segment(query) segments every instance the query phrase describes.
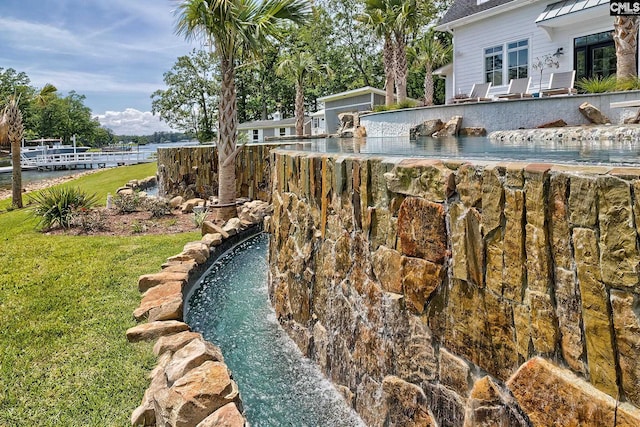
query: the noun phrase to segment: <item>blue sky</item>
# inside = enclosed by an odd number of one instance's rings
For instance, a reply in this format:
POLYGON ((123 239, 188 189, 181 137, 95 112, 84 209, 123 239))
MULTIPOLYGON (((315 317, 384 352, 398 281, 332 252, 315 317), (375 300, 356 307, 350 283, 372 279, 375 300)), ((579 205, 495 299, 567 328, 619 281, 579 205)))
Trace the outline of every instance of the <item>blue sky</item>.
POLYGON ((150 95, 156 90, 165 87, 161 76, 172 67, 178 56, 187 54, 195 45, 174 34, 175 18, 173 12, 179 2, 173 0, 0 0, 0 67, 11 68, 27 73, 33 86, 40 87, 52 82, 63 96, 72 90, 86 96, 85 103, 102 122, 117 134, 130 133, 142 134, 160 130, 168 130, 167 126, 150 115, 151 104, 150 95))

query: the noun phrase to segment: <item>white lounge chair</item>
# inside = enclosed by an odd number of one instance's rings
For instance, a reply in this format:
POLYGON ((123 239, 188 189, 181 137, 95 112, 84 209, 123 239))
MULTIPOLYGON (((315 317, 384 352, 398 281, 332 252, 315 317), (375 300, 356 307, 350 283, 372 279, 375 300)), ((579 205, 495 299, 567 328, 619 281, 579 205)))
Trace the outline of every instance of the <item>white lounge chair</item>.
POLYGON ((541 90, 540 95, 543 96, 564 95, 562 94, 572 95, 578 93, 574 86, 576 70, 572 70, 572 71, 553 73, 550 76, 549 87, 545 90, 541 90))
POLYGON ((492 83, 488 82, 490 83, 474 84, 468 97, 460 98, 454 98, 452 103, 467 103, 472 102, 491 101, 492 99, 488 97, 488 93, 492 83))
POLYGON ((531 79, 530 77, 527 78, 512 79, 511 78, 507 92, 508 93, 496 95, 498 99, 514 99, 529 98, 533 96, 529 93, 529 90, 531 79))

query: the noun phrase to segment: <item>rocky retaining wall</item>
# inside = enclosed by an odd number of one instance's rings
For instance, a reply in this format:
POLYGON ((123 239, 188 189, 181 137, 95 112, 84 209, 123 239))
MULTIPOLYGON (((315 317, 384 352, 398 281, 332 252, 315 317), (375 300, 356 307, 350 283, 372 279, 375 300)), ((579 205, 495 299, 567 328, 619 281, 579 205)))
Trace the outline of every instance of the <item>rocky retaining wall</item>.
MULTIPOLYGON (((158 148, 158 176, 159 194, 163 196, 168 194, 181 196, 186 199, 199 198, 207 199, 212 196, 217 195, 218 183, 217 177, 218 161, 216 149, 212 146, 195 147, 158 148)), ((236 160, 237 196, 270 201, 270 178, 269 151, 279 145, 251 144, 246 146, 239 152, 236 160)))
POLYGON ((195 283, 215 260, 234 244, 259 231, 264 217, 271 211, 268 203, 257 200, 246 203, 238 208, 239 218, 234 218, 221 226, 205 221, 202 240, 187 243, 181 253, 167 259, 160 272, 141 276, 137 285, 142 294, 141 304, 132 314, 137 321, 147 321, 129 329, 125 334, 130 342, 157 340, 153 350, 158 359, 157 367, 149 374, 151 382, 142 399, 142 403, 131 415, 131 425, 198 427, 242 427, 246 425, 238 387, 225 363, 220 349, 204 339, 200 333, 192 332, 183 319, 184 302, 195 283))
POLYGON ((301 349, 335 382, 368 425, 509 426, 640 426, 640 298, 638 231, 640 224, 640 169, 503 163, 479 165, 461 162, 324 155, 277 150, 273 155, 273 215, 267 223, 272 236, 270 247, 270 294, 279 320, 301 349))

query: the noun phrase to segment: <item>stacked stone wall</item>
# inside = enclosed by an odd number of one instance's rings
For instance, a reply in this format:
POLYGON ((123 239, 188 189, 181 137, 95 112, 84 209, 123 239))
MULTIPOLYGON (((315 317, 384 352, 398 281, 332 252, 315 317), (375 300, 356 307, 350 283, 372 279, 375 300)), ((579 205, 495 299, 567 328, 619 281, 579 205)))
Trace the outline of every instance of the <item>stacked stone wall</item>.
MULTIPOLYGON (((158 173, 159 194, 163 196, 181 196, 187 199, 198 198, 206 199, 217 194, 218 186, 218 163, 217 150, 212 146, 182 147, 162 148, 158 149, 158 173)), ((237 196, 270 201, 270 177, 269 152, 278 145, 261 145, 246 145, 238 154, 236 160, 236 184, 237 196)))
POLYGON ((638 234, 640 223, 640 169, 505 163, 473 164, 464 162, 327 155, 276 150, 271 157, 273 215, 266 225, 272 235, 270 247, 270 295, 279 320, 305 354, 315 361, 369 425, 507 426, 590 425, 627 426, 640 425, 640 296, 638 234))

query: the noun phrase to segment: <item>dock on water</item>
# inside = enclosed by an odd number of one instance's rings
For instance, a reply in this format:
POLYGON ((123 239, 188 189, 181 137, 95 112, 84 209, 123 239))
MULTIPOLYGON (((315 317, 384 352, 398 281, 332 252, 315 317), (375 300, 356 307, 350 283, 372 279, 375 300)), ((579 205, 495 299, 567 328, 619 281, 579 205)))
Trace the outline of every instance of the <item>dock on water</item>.
POLYGON ((76 169, 80 167, 87 169, 96 167, 101 168, 109 166, 119 166, 143 163, 154 161, 149 151, 121 151, 119 152, 83 152, 69 153, 41 154, 31 157, 22 156, 21 163, 23 168, 29 168, 43 170, 76 169))

